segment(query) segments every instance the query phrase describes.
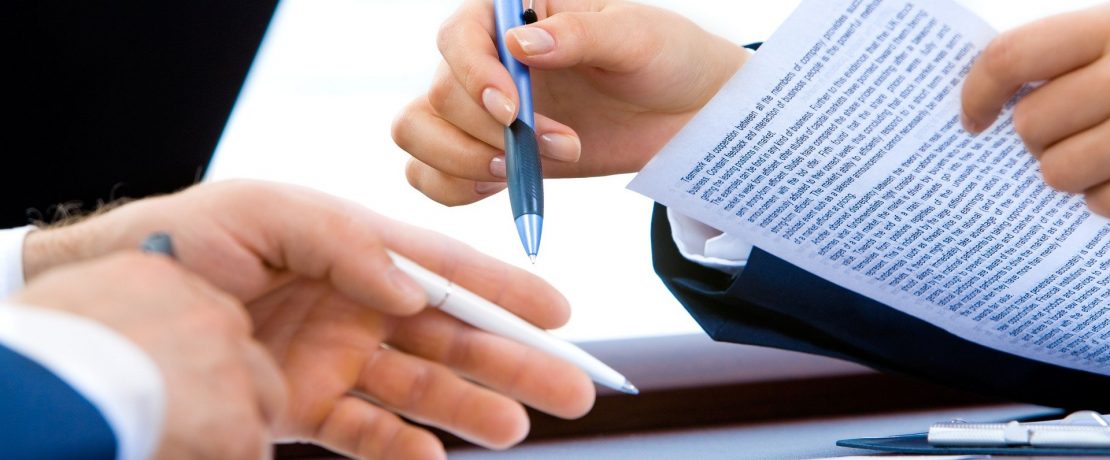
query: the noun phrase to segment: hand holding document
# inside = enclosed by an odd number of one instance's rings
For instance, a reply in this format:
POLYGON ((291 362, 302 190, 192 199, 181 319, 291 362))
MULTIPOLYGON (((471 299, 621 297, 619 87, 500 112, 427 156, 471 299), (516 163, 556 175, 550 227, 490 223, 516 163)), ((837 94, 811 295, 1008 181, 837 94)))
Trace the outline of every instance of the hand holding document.
POLYGON ((974 136, 960 128, 959 94, 962 82, 976 57, 996 33, 981 20, 951 1, 913 3, 902 0, 806 1, 710 103, 639 174, 629 187, 723 231, 740 234, 762 249, 818 275, 982 345, 1058 365, 1110 375, 1110 307, 1105 306, 1110 295, 1110 224, 1088 211, 1081 197, 1055 192, 1044 183, 1035 160, 1014 131, 1011 100, 993 126, 974 136))

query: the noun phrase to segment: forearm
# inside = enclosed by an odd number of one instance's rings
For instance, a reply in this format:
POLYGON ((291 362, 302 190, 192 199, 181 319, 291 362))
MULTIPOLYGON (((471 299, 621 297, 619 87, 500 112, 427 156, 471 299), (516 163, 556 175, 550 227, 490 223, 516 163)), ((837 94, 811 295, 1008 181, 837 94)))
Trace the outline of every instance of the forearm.
POLYGON ((27 234, 23 244, 23 275, 25 280, 29 281, 50 268, 74 261, 86 259, 93 256, 89 249, 95 245, 92 241, 96 235, 87 230, 87 225, 75 224, 65 226, 36 229, 27 234))

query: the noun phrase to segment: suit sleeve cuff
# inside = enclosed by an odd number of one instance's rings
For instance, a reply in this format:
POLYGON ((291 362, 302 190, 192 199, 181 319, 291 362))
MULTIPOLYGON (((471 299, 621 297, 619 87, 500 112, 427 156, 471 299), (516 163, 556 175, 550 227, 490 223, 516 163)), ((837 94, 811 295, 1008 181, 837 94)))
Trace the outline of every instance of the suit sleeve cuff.
POLYGON ((158 445, 163 423, 165 399, 163 379, 155 363, 140 349, 131 342, 105 326, 79 316, 47 309, 0 303, 0 342, 46 368, 79 392, 100 411, 115 433, 118 445, 118 458, 122 460, 138 460, 150 458, 158 445))
POLYGON ((0 230, 0 279, 0 298, 6 298, 24 286, 23 262, 23 244, 27 233, 35 228, 34 226, 26 226, 22 227, 0 230))
POLYGON ((742 270, 746 264, 752 249, 752 245, 737 236, 723 232, 668 208, 666 213, 672 229, 672 235, 677 248, 684 258, 692 262, 730 274, 735 274, 742 270))

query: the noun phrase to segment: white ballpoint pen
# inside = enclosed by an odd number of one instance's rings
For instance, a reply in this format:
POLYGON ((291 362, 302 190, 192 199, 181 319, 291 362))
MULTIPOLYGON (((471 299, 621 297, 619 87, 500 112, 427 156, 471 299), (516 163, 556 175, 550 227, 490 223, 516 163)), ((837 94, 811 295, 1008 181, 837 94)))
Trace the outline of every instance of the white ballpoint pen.
POLYGON ((639 394, 638 389, 624 376, 580 348, 549 333, 516 316, 503 308, 430 271, 408 259, 390 251, 394 264, 426 290, 429 305, 479 329, 507 338, 543 351, 573 364, 588 374, 593 381, 601 385, 629 394, 639 394))

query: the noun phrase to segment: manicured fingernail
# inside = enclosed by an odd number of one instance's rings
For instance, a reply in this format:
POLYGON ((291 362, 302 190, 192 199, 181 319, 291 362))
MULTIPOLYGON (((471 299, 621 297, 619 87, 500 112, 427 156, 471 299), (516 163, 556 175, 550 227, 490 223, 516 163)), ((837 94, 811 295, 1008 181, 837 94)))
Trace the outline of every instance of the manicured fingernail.
POLYGON ((477 182, 475 186, 475 192, 480 195, 489 195, 498 192, 503 189, 507 187, 507 183, 503 182, 477 182))
POLYGON ((490 87, 482 91, 482 100, 486 110, 501 124, 508 126, 512 123, 516 116, 516 109, 515 105, 510 99, 497 89, 490 87))
POLYGON ((388 276, 395 287, 408 299, 414 302, 418 299, 426 295, 425 291, 412 279, 395 266, 388 269, 388 276))
POLYGON ((532 56, 548 53, 554 49, 555 45, 554 38, 545 30, 539 27, 518 27, 507 32, 514 39, 515 39, 525 54, 532 56))
POLYGON ((494 177, 503 178, 507 178, 507 173, 505 159, 504 155, 500 155, 493 158, 490 163, 489 171, 494 177))
POLYGON ((581 145, 579 139, 575 136, 560 134, 545 134, 540 137, 540 150, 543 155, 549 158, 560 161, 569 162, 575 162, 580 158, 581 152, 581 145))

